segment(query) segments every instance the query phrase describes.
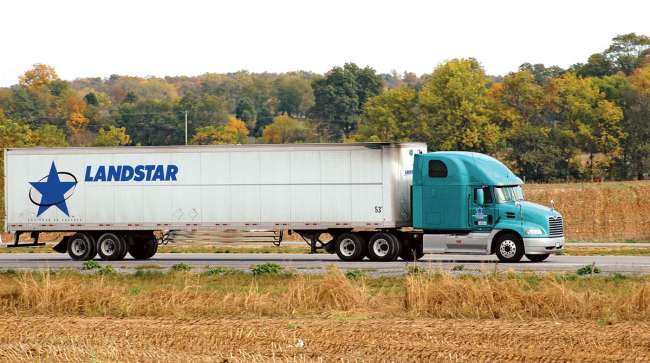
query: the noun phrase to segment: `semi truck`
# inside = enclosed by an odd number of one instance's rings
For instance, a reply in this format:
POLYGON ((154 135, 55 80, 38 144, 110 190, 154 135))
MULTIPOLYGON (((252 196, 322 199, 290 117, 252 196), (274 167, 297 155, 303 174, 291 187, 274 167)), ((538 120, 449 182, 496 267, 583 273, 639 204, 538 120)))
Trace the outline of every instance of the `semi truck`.
POLYGON ((357 261, 366 258, 376 261, 418 260, 426 253, 496 254, 502 262, 517 262, 525 255, 530 261, 539 262, 564 248, 563 216, 554 209, 526 201, 522 189, 523 182, 501 162, 489 156, 472 152, 428 151, 425 143, 351 143, 344 144, 242 145, 130 147, 11 148, 4 151, 5 231, 15 234, 13 245, 19 245, 21 234, 29 234, 35 245, 41 233, 62 232, 66 236, 53 248, 77 260, 90 260, 98 255, 104 260, 121 260, 128 254, 135 259, 147 259, 154 256, 167 231, 183 230, 232 231, 268 230, 296 234, 305 240, 313 250, 323 249, 346 261, 357 261))

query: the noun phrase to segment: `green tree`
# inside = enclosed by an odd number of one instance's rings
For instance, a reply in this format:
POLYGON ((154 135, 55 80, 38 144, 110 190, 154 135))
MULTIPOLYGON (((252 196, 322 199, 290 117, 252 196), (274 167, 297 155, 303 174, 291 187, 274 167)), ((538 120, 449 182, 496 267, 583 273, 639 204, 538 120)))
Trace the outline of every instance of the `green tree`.
POLYGON ((400 87, 402 88, 390 89, 381 94, 370 99, 366 103, 364 109, 364 114, 359 124, 359 128, 355 139, 357 140, 378 142, 383 141, 411 141, 420 137, 416 132, 420 120, 417 91, 409 87, 400 87))
POLYGON ((612 43, 607 50, 605 50, 604 55, 615 67, 616 71, 621 71, 628 75, 632 73, 638 66, 640 61, 645 55, 650 54, 650 37, 643 35, 638 35, 634 33, 627 33, 629 34, 618 35, 612 39, 612 43))
POLYGON ((235 116, 239 119, 245 122, 249 129, 253 130, 255 127, 257 117, 256 110, 254 105, 250 99, 246 97, 240 99, 235 110, 235 116))
POLYGON ((358 120, 363 110, 363 106, 368 99, 379 94, 383 86, 382 79, 376 74, 375 70, 369 67, 361 68, 353 63, 348 63, 341 67, 336 67, 331 70, 322 78, 312 81, 315 102, 310 112, 315 118, 322 122, 321 131, 336 139, 348 136, 356 130, 358 120))
POLYGON ((423 111, 423 122, 421 126, 421 133, 425 136, 430 148, 436 150, 469 150, 489 153, 496 151, 501 140, 501 132, 499 127, 491 121, 492 106, 487 87, 489 81, 479 63, 473 59, 455 59, 437 67, 431 76, 424 84, 419 96, 420 107, 423 111))
POLYGON ((611 75, 615 73, 616 71, 615 67, 611 60, 603 53, 595 53, 590 56, 587 63, 575 66, 577 75, 583 77, 601 77, 611 75))
POLYGON ((650 65, 638 69, 631 74, 628 78, 629 83, 623 91, 622 98, 625 105, 625 117, 622 122, 622 126, 627 136, 623 141, 624 153, 623 177, 630 178, 644 179, 650 168, 650 65))
POLYGON ((124 127, 117 127, 111 126, 107 129, 103 128, 99 130, 96 138, 94 144, 96 146, 115 146, 128 145, 131 140, 124 127))
POLYGON ((134 144, 139 145, 177 145, 184 144, 184 127, 183 114, 177 109, 176 104, 171 101, 141 101, 133 103, 122 103, 114 114, 115 120, 115 126, 125 128, 130 136, 134 144))
POLYGON ((547 67, 543 64, 539 64, 523 63, 519 68, 520 71, 527 71, 531 73, 534 77, 536 83, 540 85, 546 85, 550 79, 556 78, 562 75, 566 71, 561 68, 557 66, 553 66, 547 67))
POLYGON ((305 116, 307 112, 314 104, 314 96, 310 81, 304 76, 297 74, 288 74, 279 77, 275 82, 275 90, 277 101, 277 111, 280 113, 286 113, 290 116, 305 116))
POLYGON ((23 147, 32 146, 31 132, 28 126, 8 119, 0 119, 0 148, 23 147))
POLYGON ((228 102, 223 97, 203 94, 199 95, 190 94, 183 97, 176 108, 180 115, 185 111, 188 111, 188 116, 189 120, 188 131, 190 135, 194 134, 199 128, 207 126, 223 126, 228 122, 229 112, 228 102))
POLYGON ((537 83, 533 74, 527 70, 511 73, 504 77, 503 81, 492 86, 489 93, 494 100, 495 121, 503 128, 507 129, 525 124, 541 125, 544 121, 544 88, 537 83))
POLYGON ((53 125, 46 124, 41 126, 30 134, 31 143, 35 146, 50 147, 62 147, 69 146, 64 130, 61 129, 53 125))
POLYGON ((96 94, 93 92, 88 92, 84 97, 84 99, 87 105, 92 106, 97 106, 99 105, 99 101, 96 94))
POLYGON ((288 116, 287 113, 274 118, 271 124, 264 128, 262 138, 265 143, 274 144, 279 144, 301 142, 307 141, 308 133, 308 128, 304 122, 288 116))
POLYGON ((560 144, 567 148, 574 146, 588 155, 589 159, 587 166, 590 177, 601 176, 596 174, 595 156, 598 152, 605 155, 606 159, 602 161, 606 169, 621 153, 621 141, 624 136, 620 123, 623 116, 622 110, 615 103, 605 99, 605 95, 600 90, 597 84, 593 82, 591 78, 579 78, 573 73, 568 73, 560 77, 552 80, 549 84, 549 92, 548 96, 549 108, 556 122, 555 126, 561 128, 571 135, 570 141, 562 139, 560 144))
POLYGON ((507 141, 506 158, 512 162, 513 169, 521 176, 527 179, 540 180, 548 180, 556 177, 556 163, 563 160, 560 150, 555 147, 552 132, 544 116, 545 98, 544 87, 537 83, 534 75, 528 70, 517 71, 504 77, 502 82, 494 84, 488 93, 493 99, 494 121, 500 126, 507 141))

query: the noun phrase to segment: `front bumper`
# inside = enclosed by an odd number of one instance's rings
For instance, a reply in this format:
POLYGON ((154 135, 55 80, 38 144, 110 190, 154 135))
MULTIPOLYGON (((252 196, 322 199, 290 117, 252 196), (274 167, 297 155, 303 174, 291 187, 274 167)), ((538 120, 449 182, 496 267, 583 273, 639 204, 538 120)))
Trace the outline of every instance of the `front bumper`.
POLYGON ((534 238, 523 238, 524 246, 525 250, 525 254, 552 254, 560 252, 563 248, 565 243, 565 237, 556 237, 552 238, 548 237, 542 237, 540 238, 536 237, 534 238))

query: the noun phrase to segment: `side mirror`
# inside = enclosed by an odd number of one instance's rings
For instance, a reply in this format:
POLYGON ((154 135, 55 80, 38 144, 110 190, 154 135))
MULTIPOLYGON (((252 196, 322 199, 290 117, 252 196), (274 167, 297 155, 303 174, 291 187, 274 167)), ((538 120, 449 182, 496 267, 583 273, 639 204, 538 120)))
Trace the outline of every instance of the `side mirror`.
POLYGON ((484 190, 481 188, 475 190, 476 196, 476 204, 483 206, 484 204, 484 190))

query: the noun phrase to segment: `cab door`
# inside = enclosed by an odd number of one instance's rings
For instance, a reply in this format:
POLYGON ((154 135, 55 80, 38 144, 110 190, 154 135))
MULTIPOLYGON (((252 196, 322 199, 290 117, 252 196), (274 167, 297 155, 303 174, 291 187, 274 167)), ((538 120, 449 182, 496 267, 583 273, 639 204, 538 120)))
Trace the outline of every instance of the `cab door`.
POLYGON ((492 194, 490 186, 479 186, 477 187, 472 187, 472 191, 470 199, 469 216, 470 230, 477 231, 489 231, 493 228, 496 221, 497 211, 497 207, 492 194), (482 190, 483 196, 483 204, 478 200, 479 190, 482 190))

